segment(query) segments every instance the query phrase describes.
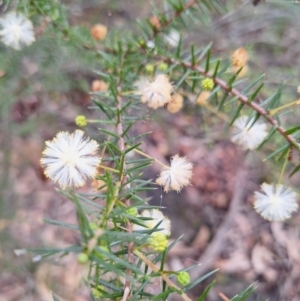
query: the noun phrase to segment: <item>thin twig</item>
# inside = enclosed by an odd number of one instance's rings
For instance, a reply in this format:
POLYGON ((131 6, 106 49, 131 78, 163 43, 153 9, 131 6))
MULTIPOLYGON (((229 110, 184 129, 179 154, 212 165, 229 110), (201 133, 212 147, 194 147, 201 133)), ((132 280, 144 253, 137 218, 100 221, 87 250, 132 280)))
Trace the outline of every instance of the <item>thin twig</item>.
POLYGON ((187 62, 183 62, 176 60, 172 58, 164 57, 159 56, 160 59, 164 59, 168 63, 180 65, 188 69, 193 70, 199 72, 202 76, 208 77, 212 79, 216 85, 220 86, 224 91, 231 95, 236 97, 240 102, 247 106, 251 108, 266 119, 276 130, 289 144, 294 146, 298 150, 300 150, 300 146, 297 142, 292 136, 287 134, 285 129, 279 125, 277 121, 268 111, 261 107, 257 103, 248 100, 250 99, 235 88, 231 89, 227 83, 221 79, 213 76, 210 72, 206 72, 204 68, 192 64, 187 62))
POLYGON ((181 296, 183 300, 188 301, 193 301, 183 292, 182 291, 182 289, 177 286, 170 280, 168 276, 167 276, 151 261, 139 251, 135 249, 134 251, 133 251, 135 255, 137 255, 140 259, 144 261, 146 265, 147 265, 155 272, 160 273, 160 275, 163 279, 169 286, 174 288, 178 291, 181 292, 180 296, 181 296))

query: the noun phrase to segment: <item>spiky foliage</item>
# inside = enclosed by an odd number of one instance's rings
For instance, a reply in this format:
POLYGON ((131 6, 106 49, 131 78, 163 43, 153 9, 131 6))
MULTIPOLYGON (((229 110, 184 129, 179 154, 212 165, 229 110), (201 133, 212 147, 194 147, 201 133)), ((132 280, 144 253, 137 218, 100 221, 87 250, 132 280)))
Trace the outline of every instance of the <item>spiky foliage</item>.
MULTIPOLYGON (((234 70, 229 72, 229 59, 222 60, 214 54, 214 45, 189 45, 181 31, 182 28, 192 28, 197 24, 209 24, 212 14, 224 14, 226 10, 222 1, 194 0, 164 0, 164 12, 153 6, 153 17, 141 21, 133 33, 110 29, 106 38, 100 43, 93 40, 88 29, 82 26, 70 26, 67 17, 67 8, 57 1, 27 1, 19 1, 15 9, 34 19, 36 25, 40 26, 41 32, 35 44, 19 53, 6 51, 6 60, 0 58, 1 68, 7 70, 0 91, 6 93, 11 101, 26 90, 34 90, 34 81, 38 78, 43 87, 43 93, 64 92, 78 84, 85 92, 87 88, 82 79, 94 71, 109 88, 92 92, 93 108, 97 113, 97 118, 92 121, 99 130, 97 138, 103 155, 99 174, 96 178, 100 183, 96 193, 87 196, 70 190, 60 191, 64 196, 72 201, 77 210, 78 226, 50 220, 49 223, 79 231, 81 235, 80 242, 67 248, 38 250, 44 257, 73 252, 79 254, 82 262, 86 262, 88 273, 86 281, 90 287, 93 300, 107 299, 116 300, 127 300, 130 294, 130 300, 166 300, 171 293, 177 293, 185 300, 190 300, 186 292, 214 273, 214 271, 192 281, 184 287, 177 287, 171 278, 178 271, 164 271, 165 256, 178 240, 171 244, 159 254, 149 248, 149 237, 155 237, 154 233, 159 232, 160 221, 154 228, 133 232, 133 224, 143 225, 143 217, 129 214, 130 208, 145 209, 151 208, 142 193, 155 188, 153 181, 141 179, 141 172, 156 160, 141 151, 140 146, 144 134, 136 136, 131 129, 141 120, 145 119, 149 110, 141 101, 141 91, 135 91, 135 83, 142 77, 150 77, 162 73, 168 76, 168 88, 168 99, 163 104, 171 100, 170 92, 180 89, 183 95, 197 106, 196 101, 203 90, 210 90, 204 100, 197 103, 224 120, 229 127, 242 115, 249 116, 245 126, 248 131, 259 121, 269 125, 268 133, 258 147, 263 147, 267 142, 274 148, 265 159, 275 159, 277 165, 284 161, 280 181, 286 169, 289 155, 293 148, 297 153, 300 149, 297 141, 300 127, 295 125, 284 128, 282 124, 282 111, 286 106, 280 107, 282 86, 270 96, 257 100, 264 84, 262 75, 248 82, 241 80, 247 59, 243 63, 234 70), (12 81, 24 56, 33 61, 43 71, 20 75, 18 87, 13 87, 12 81), (162 278, 162 291, 155 295, 146 289, 155 277, 162 278), (144 157, 130 156, 133 151, 144 157), (5 64, 10 63, 10 68, 5 64)), ((232 300, 245 300, 254 288, 250 287, 232 300)), ((209 285, 197 300, 204 300, 213 285, 209 285)), ((177 190, 188 184, 191 173, 191 163, 189 168, 188 177, 177 190)), ((153 100, 153 93, 147 89, 147 99, 153 100)), ((298 164, 290 174, 295 174, 300 168, 298 164)), ((9 3, 4 9, 13 9, 9 3)), ((54 301, 59 299, 53 295, 54 301)), ((176 175, 177 171, 169 177, 176 175)))

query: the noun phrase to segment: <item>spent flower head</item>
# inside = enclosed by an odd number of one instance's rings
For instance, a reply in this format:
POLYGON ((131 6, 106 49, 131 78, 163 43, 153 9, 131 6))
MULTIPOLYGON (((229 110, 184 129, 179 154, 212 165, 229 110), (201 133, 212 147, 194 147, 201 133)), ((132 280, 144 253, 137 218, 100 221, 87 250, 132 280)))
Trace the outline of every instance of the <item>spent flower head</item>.
POLYGON ((5 16, 0 19, 0 24, 1 28, 0 33, 1 39, 4 44, 13 48, 20 51, 22 44, 28 45, 32 44, 35 40, 32 22, 23 15, 19 13, 15 12, 11 12, 5 16))
POLYGON ((233 124, 232 134, 231 141, 242 146, 242 148, 246 150, 246 149, 253 150, 255 149, 261 144, 268 134, 267 128, 266 124, 260 121, 256 121, 253 125, 254 117, 249 120, 249 116, 242 116, 237 118, 233 124))
POLYGON ((173 155, 170 167, 166 167, 161 171, 160 176, 156 179, 156 183, 164 187, 164 191, 167 192, 171 190, 176 190, 174 191, 180 192, 183 187, 188 185, 192 176, 192 167, 193 167, 192 163, 188 162, 185 157, 181 157, 180 158, 178 154, 174 156, 173 155))
POLYGON ((247 62, 249 58, 247 51, 242 47, 237 49, 236 49, 231 56, 231 62, 233 67, 237 67, 239 68, 245 65, 247 62))
POLYGON ((147 84, 145 88, 141 91, 142 93, 142 102, 147 104, 150 108, 156 109, 163 106, 169 102, 171 101, 171 94, 173 90, 172 84, 169 81, 168 77, 164 74, 158 74, 154 80, 154 81, 147 84))
POLYGON ((167 105, 167 110, 173 114, 179 112, 183 106, 183 96, 177 93, 173 95, 172 94, 171 100, 167 105))
POLYGON ((107 33, 107 27, 105 25, 101 24, 95 24, 91 29, 91 34, 94 39, 95 40, 100 41, 104 39, 106 37, 107 33))
POLYGON ((157 209, 152 209, 154 210, 145 210, 137 217, 149 218, 149 220, 144 220, 143 222, 144 226, 136 224, 133 225, 133 230, 136 231, 151 229, 155 227, 159 224, 158 228, 156 229, 160 229, 160 230, 153 233, 152 234, 159 232, 164 234, 166 236, 170 236, 170 231, 171 225, 170 220, 166 217, 164 215, 161 211, 157 209))
POLYGON ((296 201, 297 196, 295 192, 290 188, 280 184, 271 184, 263 183, 261 186, 262 192, 255 192, 255 198, 254 207, 257 212, 264 218, 270 221, 282 221, 287 219, 291 217, 291 213, 298 209, 298 205, 296 201))
POLYGON ((45 169, 45 175, 50 178, 56 183, 57 181, 63 189, 69 186, 78 187, 83 186, 87 178, 93 178, 97 173, 97 168, 102 158, 96 155, 99 146, 97 142, 88 138, 83 138, 84 132, 80 130, 77 130, 71 134, 67 132, 59 132, 52 141, 46 141, 46 146, 47 146, 43 152, 43 156, 41 160, 41 164, 45 169))

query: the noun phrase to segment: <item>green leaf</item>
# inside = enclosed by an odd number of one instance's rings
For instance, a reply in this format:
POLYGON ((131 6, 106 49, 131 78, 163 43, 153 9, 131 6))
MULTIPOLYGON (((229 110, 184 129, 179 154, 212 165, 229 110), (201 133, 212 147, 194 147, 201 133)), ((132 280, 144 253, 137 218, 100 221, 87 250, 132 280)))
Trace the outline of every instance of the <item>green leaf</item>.
POLYGON ((60 299, 54 295, 53 291, 52 294, 53 301, 60 301, 60 299))
POLYGON ((220 59, 218 59, 217 63, 214 70, 213 77, 214 79, 217 75, 218 70, 220 63, 220 59))
POLYGON ((300 126, 295 126, 297 127, 294 127, 290 129, 286 130, 285 134, 286 133, 288 135, 290 135, 294 133, 295 132, 299 131, 300 130, 300 126))
POLYGON ((242 109, 244 105, 244 103, 241 103, 238 107, 238 109, 236 111, 234 116, 229 125, 232 126, 232 125, 237 118, 238 118, 239 114, 242 109))
POLYGON ((296 166, 289 175, 289 177, 291 177, 295 174, 300 170, 300 164, 296 166))
POLYGON ((256 88, 255 93, 254 91, 248 99, 248 103, 249 101, 250 103, 254 100, 261 89, 264 85, 264 83, 261 83, 257 89, 256 88))
POLYGON ((76 225, 68 223, 60 222, 55 220, 47 219, 43 219, 44 222, 48 224, 54 225, 67 228, 75 230, 79 230, 79 227, 76 225))
POLYGON ((214 281, 208 285, 205 289, 203 293, 201 295, 197 300, 198 301, 204 301, 210 291, 214 285, 215 283, 215 281, 214 281))
POLYGON ((188 285, 184 288, 184 291, 188 291, 189 290, 206 279, 212 275, 217 271, 219 270, 217 269, 214 270, 201 277, 188 285))
POLYGON ((242 292, 237 295, 230 300, 232 301, 243 301, 247 300, 250 295, 254 292, 256 288, 255 284, 253 284, 251 285, 242 292))
POLYGON ((205 68, 205 72, 207 73, 209 71, 210 59, 211 48, 209 48, 207 54, 205 68))
POLYGON ((266 161, 278 154, 284 151, 286 151, 286 149, 289 149, 290 145, 288 144, 286 144, 277 149, 264 159, 263 161, 266 161))

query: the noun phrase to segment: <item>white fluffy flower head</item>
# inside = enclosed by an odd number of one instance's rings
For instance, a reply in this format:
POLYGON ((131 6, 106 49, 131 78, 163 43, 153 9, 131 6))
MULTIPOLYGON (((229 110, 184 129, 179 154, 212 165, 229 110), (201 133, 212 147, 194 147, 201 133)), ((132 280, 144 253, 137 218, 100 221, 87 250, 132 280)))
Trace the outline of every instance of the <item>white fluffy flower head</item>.
POLYGON ((0 34, 2 42, 7 45, 17 50, 21 49, 22 44, 29 45, 33 43, 35 39, 32 22, 20 13, 12 12, 0 19, 0 23, 1 27, 0 34))
POLYGON ((176 30, 172 29, 169 33, 164 36, 166 42, 172 47, 177 47, 180 41, 180 33, 176 30))
POLYGON ((160 225, 156 228, 161 230, 154 232, 155 233, 162 233, 166 236, 170 236, 170 230, 171 224, 169 219, 163 215, 163 214, 160 210, 154 209, 152 210, 144 210, 138 217, 148 218, 152 218, 151 219, 143 221, 143 222, 145 226, 144 227, 140 225, 134 224, 133 227, 133 231, 138 231, 143 230, 152 229, 159 224, 160 225))
POLYGON ((192 176, 192 169, 193 165, 189 162, 187 161, 185 157, 181 157, 180 158, 178 154, 174 156, 173 156, 170 167, 164 168, 161 172, 159 177, 157 178, 156 183, 164 187, 164 191, 167 192, 171 190, 176 190, 174 191, 180 192, 183 187, 188 185, 192 176))
POLYGON ((173 90, 172 84, 169 81, 168 77, 164 74, 161 74, 157 75, 154 81, 150 83, 148 83, 146 87, 142 90, 142 102, 147 104, 150 108, 156 109, 163 106, 168 103, 171 99, 171 94, 173 90))
POLYGON ((256 149, 263 141, 266 137, 268 133, 266 124, 262 122, 258 121, 252 126, 253 122, 254 122, 254 118, 250 119, 251 120, 247 123, 249 116, 242 116, 237 118, 233 125, 231 141, 242 146, 243 149, 247 149, 252 150, 256 149))
POLYGON ((83 186, 87 178, 92 178, 96 176, 98 166, 101 160, 101 158, 96 155, 99 146, 97 142, 88 138, 83 138, 84 132, 80 130, 77 130, 71 134, 67 132, 59 132, 52 141, 46 141, 46 148, 43 152, 43 157, 40 162, 45 169, 45 175, 53 180, 56 184, 57 181, 63 189, 69 186, 76 187, 83 186))
POLYGON ((282 221, 287 219, 291 217, 291 213, 298 209, 298 205, 296 199, 297 195, 290 188, 283 185, 278 184, 278 185, 263 183, 261 186, 263 193, 259 192, 255 192, 255 198, 254 207, 257 212, 262 215, 262 217, 270 221, 282 221))

